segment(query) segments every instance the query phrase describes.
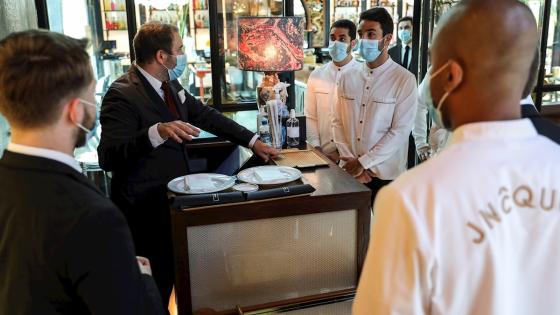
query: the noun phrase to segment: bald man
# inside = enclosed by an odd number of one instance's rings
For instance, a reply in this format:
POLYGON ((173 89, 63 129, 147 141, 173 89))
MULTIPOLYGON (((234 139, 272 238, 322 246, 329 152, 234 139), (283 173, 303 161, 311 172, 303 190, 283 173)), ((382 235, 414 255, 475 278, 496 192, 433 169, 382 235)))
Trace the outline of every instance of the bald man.
POLYGON ((519 101, 522 97, 538 38, 535 19, 527 6, 516 0, 463 0, 452 9, 440 20, 432 51, 431 93, 443 125, 453 132, 451 144, 438 155, 406 173, 380 191, 375 204, 376 217, 368 253, 362 272, 353 309, 353 314, 472 314, 483 315, 560 314, 560 195, 560 147, 547 138, 538 134, 530 120, 521 119, 519 101), (489 28, 501 36, 486 41, 489 28))

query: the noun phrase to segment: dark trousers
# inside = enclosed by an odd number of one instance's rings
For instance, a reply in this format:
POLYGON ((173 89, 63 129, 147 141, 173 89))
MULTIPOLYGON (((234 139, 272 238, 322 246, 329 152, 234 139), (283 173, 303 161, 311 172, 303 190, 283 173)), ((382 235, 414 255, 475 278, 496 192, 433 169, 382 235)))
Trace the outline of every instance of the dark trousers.
POLYGON ((169 206, 167 205, 166 187, 159 187, 150 190, 140 195, 133 201, 125 198, 119 194, 112 194, 112 201, 119 207, 126 217, 133 238, 137 256, 142 256, 148 258, 151 266, 153 279, 158 287, 163 305, 166 314, 168 314, 167 309, 174 282, 174 265, 169 206))
POLYGON ((391 180, 382 180, 376 177, 374 177, 372 181, 366 184, 365 185, 372 191, 371 202, 371 206, 373 207, 375 199, 379 190, 390 183, 391 183, 391 180))

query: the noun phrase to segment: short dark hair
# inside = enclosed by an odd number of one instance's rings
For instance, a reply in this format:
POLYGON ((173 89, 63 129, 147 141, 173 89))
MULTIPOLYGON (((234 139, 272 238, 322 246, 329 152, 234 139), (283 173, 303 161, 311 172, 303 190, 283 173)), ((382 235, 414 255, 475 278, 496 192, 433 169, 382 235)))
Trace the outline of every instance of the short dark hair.
POLYGON ((529 71, 528 79, 523 91, 522 97, 524 98, 528 97, 531 93, 536 84, 538 72, 539 72, 540 64, 540 53, 539 49, 536 49, 534 57, 532 61, 530 70, 529 71))
POLYGON ((172 53, 173 34, 178 32, 178 28, 172 25, 155 22, 150 22, 142 26, 133 39, 133 44, 136 62, 141 65, 152 61, 155 57, 157 51, 162 50, 170 54, 172 53))
POLYGON ((362 20, 373 21, 380 23, 383 32, 383 36, 388 34, 392 34, 394 29, 393 21, 391 16, 385 8, 379 7, 375 7, 362 12, 360 15, 359 21, 361 22, 362 20))
POLYGON ((73 97, 77 97, 85 91, 94 79, 89 56, 86 50, 89 41, 75 39, 62 34, 43 30, 28 30, 10 34, 0 42, 0 111, 6 118, 11 125, 23 128, 30 128, 45 127, 57 121, 63 108, 62 102, 73 97))
POLYGON ((346 19, 342 19, 335 21, 332 25, 330 29, 337 28, 343 28, 348 30, 349 36, 350 36, 352 40, 356 39, 356 35, 357 29, 355 23, 350 20, 346 19))
POLYGON ((402 17, 401 20, 400 18, 397 24, 398 25, 402 22, 410 21, 411 24, 413 24, 413 18, 409 16, 404 16, 406 17, 402 17))

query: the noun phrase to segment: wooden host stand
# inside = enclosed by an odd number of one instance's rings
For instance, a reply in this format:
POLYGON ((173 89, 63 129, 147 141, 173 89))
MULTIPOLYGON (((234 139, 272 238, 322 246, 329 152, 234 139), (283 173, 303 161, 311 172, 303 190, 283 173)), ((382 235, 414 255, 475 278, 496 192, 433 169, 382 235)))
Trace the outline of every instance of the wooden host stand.
MULTIPOLYGON (((289 197, 189 208, 183 208, 179 205, 171 206, 171 212, 176 274, 175 285, 179 314, 245 314, 244 310, 256 310, 263 307, 272 308, 296 302, 303 303, 308 300, 345 296, 352 293, 357 285, 366 254, 369 238, 371 212, 370 207, 371 191, 330 161, 325 167, 303 169, 302 181, 313 186, 315 190, 312 194, 289 197), (336 274, 350 273, 351 282, 339 280, 336 274), (352 248, 340 246, 340 240, 350 239, 352 248), (321 260, 328 261, 332 259, 336 262, 325 265, 321 260), (288 232, 282 230, 289 225, 288 232)), ((315 152, 328 161, 320 152, 315 152)))

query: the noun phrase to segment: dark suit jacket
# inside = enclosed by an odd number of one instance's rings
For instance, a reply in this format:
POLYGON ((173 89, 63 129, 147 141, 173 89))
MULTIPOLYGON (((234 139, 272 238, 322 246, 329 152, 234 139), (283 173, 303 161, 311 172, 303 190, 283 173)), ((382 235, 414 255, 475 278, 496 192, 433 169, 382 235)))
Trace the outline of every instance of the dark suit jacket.
POLYGON ((521 114, 522 118, 529 118, 532 122, 536 129, 538 133, 542 135, 547 137, 556 143, 560 144, 560 126, 549 120, 540 116, 540 113, 536 109, 534 105, 530 104, 521 104, 521 114))
MULTIPOLYGON (((165 103, 134 65, 128 72, 113 83, 103 99, 100 118, 102 129, 102 133, 98 152, 100 165, 104 170, 113 172, 112 194, 121 197, 130 204, 136 204, 138 197, 150 192, 156 187, 164 187, 172 179, 189 173, 188 156, 185 146, 170 139, 154 150, 149 140, 148 129, 157 122, 169 122, 175 120, 165 103)), ((181 104, 178 94, 183 88, 176 80, 171 82, 170 87, 182 120, 238 144, 247 146, 254 134, 210 107, 204 105, 186 92, 186 101, 181 104)))
POLYGON ((120 211, 108 200, 80 173, 65 164, 49 159, 18 154, 6 150, 0 162, 0 314, 20 315, 29 314, 162 314, 161 303, 153 279, 140 274, 129 229, 120 211))
POLYGON ((397 45, 389 49, 388 52, 392 60, 399 64, 400 65, 406 68, 416 76, 416 72, 415 65, 417 65, 417 57, 413 55, 411 49, 409 53, 412 54, 411 59, 411 61, 408 67, 406 67, 402 62, 402 58, 405 56, 402 56, 402 44, 399 42, 397 45))
MULTIPOLYGON (((154 277, 163 295, 167 295, 173 280, 173 258, 171 240, 170 216, 167 198, 167 183, 174 178, 189 174, 189 157, 185 146, 170 139, 156 148, 151 147, 148 132, 149 128, 157 123, 174 121, 175 119, 162 99, 135 65, 128 72, 113 83, 103 99, 100 117, 102 131, 98 152, 100 165, 105 171, 112 171, 111 198, 125 214, 130 226, 138 254, 150 258, 154 272, 154 277)), ((253 133, 223 115, 211 107, 206 106, 185 91, 186 100, 181 104, 178 93, 184 88, 175 80, 170 82, 170 88, 182 120, 235 143, 247 146, 253 137, 253 133)))

